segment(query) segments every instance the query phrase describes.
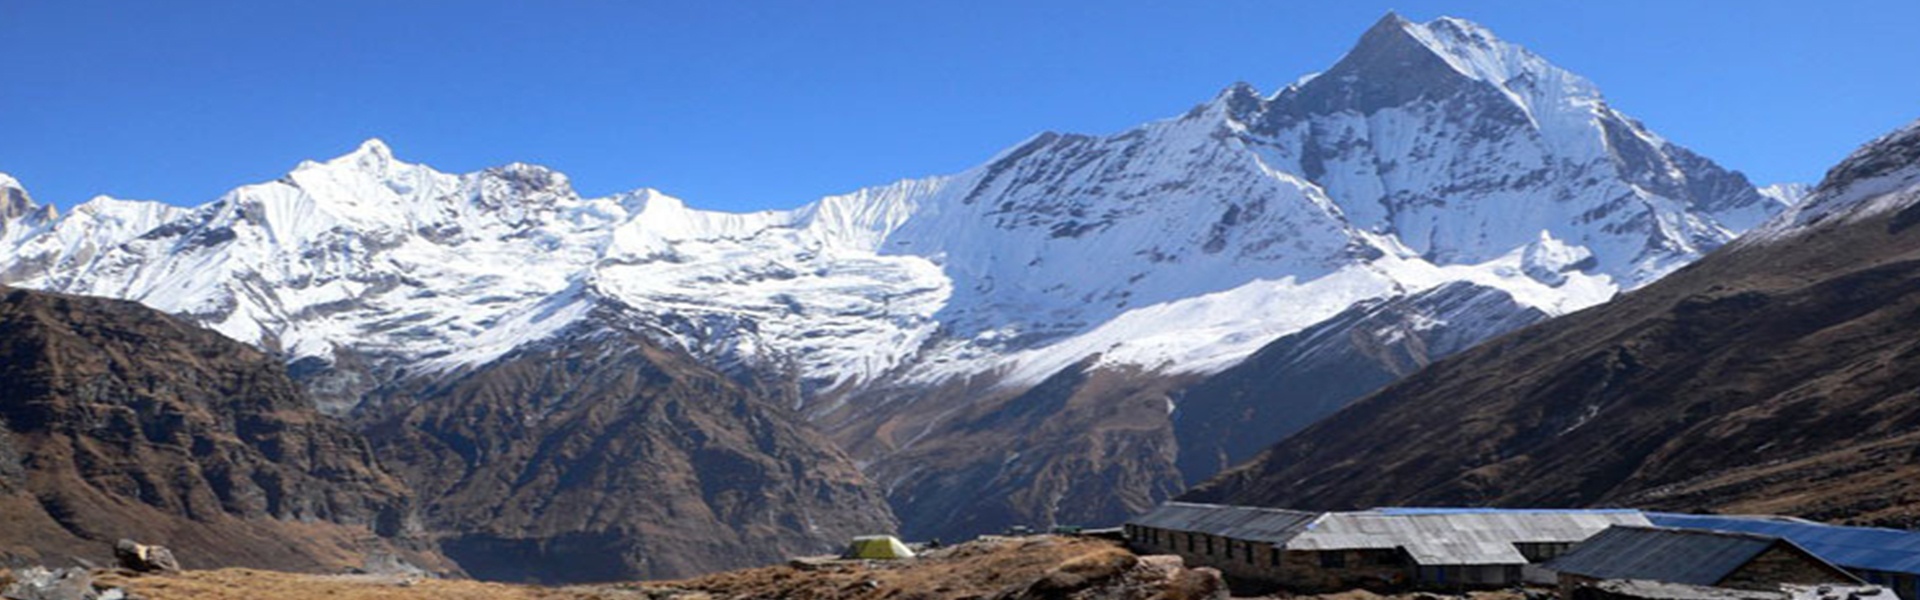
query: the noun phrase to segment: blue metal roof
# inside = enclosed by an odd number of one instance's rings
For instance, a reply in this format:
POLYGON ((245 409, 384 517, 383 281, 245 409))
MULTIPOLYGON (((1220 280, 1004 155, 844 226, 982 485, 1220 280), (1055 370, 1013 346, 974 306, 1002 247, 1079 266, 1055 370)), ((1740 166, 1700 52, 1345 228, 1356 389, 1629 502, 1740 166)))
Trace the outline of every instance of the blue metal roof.
POLYGON ((1785 538, 1828 561, 1845 568, 1914 574, 1920 574, 1920 532, 1878 528, 1836 526, 1794 519, 1771 517, 1755 517, 1661 513, 1646 513, 1647 517, 1658 526, 1754 533, 1785 538))

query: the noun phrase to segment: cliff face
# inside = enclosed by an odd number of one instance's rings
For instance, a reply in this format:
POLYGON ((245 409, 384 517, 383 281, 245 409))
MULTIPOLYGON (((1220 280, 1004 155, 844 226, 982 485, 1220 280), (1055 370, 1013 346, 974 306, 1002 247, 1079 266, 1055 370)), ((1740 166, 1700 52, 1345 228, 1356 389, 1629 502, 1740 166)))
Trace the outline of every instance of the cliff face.
POLYGON ((407 550, 416 545, 401 538, 408 528, 411 500, 409 489, 379 466, 365 440, 312 408, 275 358, 227 338, 134 303, 0 288, 0 508, 0 562, 67 562, 79 558, 107 563, 113 541, 124 537, 171 546, 186 567, 243 566, 296 570, 330 570, 361 565, 367 552, 394 553, 429 567, 445 568, 435 553, 407 550))
POLYGON ((436 532, 446 553, 475 577, 498 580, 555 582, 674 577, 777 562, 792 556, 835 552, 853 535, 892 532, 896 526, 883 498, 844 454, 777 403, 793 392, 734 380, 634 333, 612 329, 577 329, 548 343, 523 348, 480 368, 387 394, 386 410, 371 410, 368 429, 380 451, 422 493, 426 526, 436 532))

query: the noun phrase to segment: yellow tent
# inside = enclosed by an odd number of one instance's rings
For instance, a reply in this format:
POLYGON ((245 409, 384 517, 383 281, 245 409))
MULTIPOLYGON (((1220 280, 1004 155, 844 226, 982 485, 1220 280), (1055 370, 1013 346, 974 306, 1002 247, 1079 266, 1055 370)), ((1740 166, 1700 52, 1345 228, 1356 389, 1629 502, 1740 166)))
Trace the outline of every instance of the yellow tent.
POLYGON ((860 536, 853 539, 843 557, 851 559, 890 559, 911 558, 915 556, 911 549, 894 536, 886 535, 876 535, 874 536, 860 536))

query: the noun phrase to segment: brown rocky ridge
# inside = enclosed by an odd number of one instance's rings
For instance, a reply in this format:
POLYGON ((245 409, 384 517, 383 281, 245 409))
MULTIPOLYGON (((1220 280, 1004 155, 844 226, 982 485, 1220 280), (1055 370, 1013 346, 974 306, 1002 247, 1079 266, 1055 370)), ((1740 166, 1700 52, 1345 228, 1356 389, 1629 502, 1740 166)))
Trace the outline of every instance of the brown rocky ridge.
POLYGON ((243 566, 301 571, 358 568, 371 556, 397 557, 434 570, 452 567, 407 533, 413 508, 410 489, 380 466, 367 442, 341 424, 316 412, 274 357, 181 320, 131 302, 0 288, 0 564, 63 564, 87 561, 110 565, 116 539, 125 538, 161 543, 175 549, 184 567, 243 566))
POLYGON ((445 553, 476 578, 507 581, 576 582, 681 576, 780 562, 787 557, 831 551, 854 535, 892 532, 897 527, 884 499, 847 456, 790 412, 792 389, 729 377, 604 316, 588 322, 609 325, 576 328, 548 343, 524 347, 486 365, 443 377, 415 380, 382 392, 360 418, 378 453, 420 493, 423 525, 435 535, 445 553))

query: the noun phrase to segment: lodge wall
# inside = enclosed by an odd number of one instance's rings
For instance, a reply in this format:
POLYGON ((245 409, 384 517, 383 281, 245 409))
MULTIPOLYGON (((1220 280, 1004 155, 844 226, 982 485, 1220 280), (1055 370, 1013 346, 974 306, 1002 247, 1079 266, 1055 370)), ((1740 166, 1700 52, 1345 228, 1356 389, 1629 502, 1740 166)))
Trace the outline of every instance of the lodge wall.
POLYGON ((1755 590, 1778 590, 1781 583, 1810 584, 1855 584, 1851 575, 1830 567, 1784 543, 1775 543, 1773 547, 1754 558, 1718 583, 1718 587, 1755 590))
POLYGON ((1276 586, 1299 592, 1331 592, 1362 588, 1385 591, 1405 589, 1411 580, 1412 570, 1405 554, 1397 549, 1369 549, 1326 551, 1285 551, 1265 542, 1234 539, 1201 533, 1165 530, 1128 524, 1125 531, 1129 545, 1138 553, 1178 555, 1189 565, 1214 567, 1228 578, 1243 583, 1243 587, 1276 586))

